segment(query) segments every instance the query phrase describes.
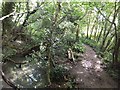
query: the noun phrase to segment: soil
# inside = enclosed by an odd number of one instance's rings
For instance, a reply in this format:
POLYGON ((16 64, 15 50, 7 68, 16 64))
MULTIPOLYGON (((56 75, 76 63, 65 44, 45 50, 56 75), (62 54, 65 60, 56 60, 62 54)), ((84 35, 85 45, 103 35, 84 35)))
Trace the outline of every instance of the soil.
POLYGON ((72 74, 75 78, 75 82, 76 80, 77 87, 82 88, 118 88, 118 83, 113 80, 111 76, 110 78, 110 76, 103 68, 104 66, 102 65, 104 65, 102 61, 100 61, 102 60, 98 58, 95 51, 90 47, 86 45, 85 44, 86 49, 85 54, 84 52, 82 60, 77 62, 76 65, 74 65, 70 72, 71 72, 71 76, 72 74))

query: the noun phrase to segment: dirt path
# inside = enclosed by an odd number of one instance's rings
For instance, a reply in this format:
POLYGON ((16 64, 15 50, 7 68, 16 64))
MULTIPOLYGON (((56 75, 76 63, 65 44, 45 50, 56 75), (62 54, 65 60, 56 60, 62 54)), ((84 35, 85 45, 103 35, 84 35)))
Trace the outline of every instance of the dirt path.
MULTIPOLYGON (((75 76, 78 89, 79 88, 117 88, 118 86, 116 82, 102 69, 102 63, 100 59, 99 58, 98 59, 96 54, 92 48, 86 45, 85 44, 86 50, 86 51, 81 58, 77 58, 80 59, 81 59, 81 61, 77 60, 79 61, 76 60, 76 64, 74 66, 73 63, 68 62, 67 64, 65 61, 69 61, 67 60, 65 59, 67 58, 60 59, 62 62, 61 63, 65 62, 65 67, 66 65, 71 70, 71 74, 74 76, 75 76)), ((9 76, 9 72, 7 76, 10 77, 12 75, 14 78, 10 81, 16 82, 14 81, 16 80, 12 80, 15 79, 17 77, 16 81, 17 80, 19 80, 20 77, 26 81, 23 82, 22 80, 22 85, 25 87, 29 86, 29 85, 26 84, 30 84, 31 87, 32 86, 29 82, 29 79, 27 83, 27 80, 23 77, 27 77, 24 75, 28 74, 31 75, 32 71, 31 70, 35 71, 37 72, 41 71, 39 70, 37 71, 36 66, 38 66, 40 65, 36 65, 36 62, 35 65, 25 65, 25 66, 21 68, 23 69, 19 69, 17 70, 16 68, 17 71, 12 70, 12 74, 10 75, 9 76), (29 66, 29 68, 27 67, 29 66)), ((9 86, 4 82, 3 81, 3 85, 5 88, 9 88, 9 86)), ((34 73, 36 74, 34 75, 32 74, 34 76, 39 77, 35 75, 39 74, 34 73)), ((59 59, 59 56, 56 60, 58 61, 59 59)), ((37 79, 37 80, 41 80, 39 79, 41 78, 37 79)), ((35 80, 35 84, 37 83, 35 80)), ((14 66, 11 64, 10 64, 10 65, 14 66)), ((8 67, 8 65, 5 66, 8 67)), ((5 69, 5 68, 6 67, 2 68, 5 69)))
POLYGON ((102 69, 102 63, 100 59, 96 57, 98 56, 96 55, 95 51, 92 48, 86 45, 85 44, 86 50, 87 51, 83 54, 83 58, 81 62, 80 60, 71 70, 71 74, 74 76, 75 76, 77 84, 78 87, 81 88, 117 88, 118 86, 116 82, 102 69))

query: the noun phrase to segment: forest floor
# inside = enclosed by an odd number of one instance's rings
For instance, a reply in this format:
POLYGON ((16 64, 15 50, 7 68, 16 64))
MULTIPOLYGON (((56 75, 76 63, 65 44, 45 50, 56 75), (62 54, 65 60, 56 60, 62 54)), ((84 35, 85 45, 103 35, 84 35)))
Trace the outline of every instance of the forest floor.
MULTIPOLYGON (((61 63, 64 64, 65 67, 69 69, 70 73, 70 76, 73 76, 75 79, 75 87, 80 88, 118 88, 118 83, 113 80, 107 72, 103 69, 104 65, 100 58, 97 57, 96 53, 90 46, 86 45, 85 46, 86 49, 84 53, 75 60, 75 64, 71 63, 68 59, 69 58, 57 57, 56 59, 59 63, 61 66, 61 63)), ((33 64, 29 63, 27 65, 23 65, 21 69, 17 68, 15 69, 11 67, 15 67, 15 65, 13 65, 10 63, 4 65, 3 69, 7 69, 4 71, 8 71, 5 74, 9 80, 10 79, 13 82, 18 83, 23 86, 26 87, 32 86, 32 85, 28 79, 28 82, 26 77, 28 77, 29 79, 33 78, 34 80, 35 76, 37 80, 41 80, 40 79, 41 76, 45 76, 45 74, 44 73, 39 76, 38 76, 41 72, 40 68, 37 66, 40 66, 35 64, 37 63, 38 64, 38 61, 37 61, 33 64), (18 80, 20 80, 22 79, 22 83, 18 80), (24 84, 23 82, 24 79, 24 84), (11 74, 10 72, 11 70, 11 74), (33 77, 34 75, 34 79, 33 77), (31 78, 29 78, 30 76, 31 78), (19 79, 20 77, 21 79, 19 79)), ((33 86, 37 84, 38 83, 39 85, 39 81, 33 80, 33 86)), ((4 81, 3 83, 3 87, 8 88, 10 88, 4 81)), ((60 85, 53 84, 54 87, 58 87, 60 85)), ((61 85, 61 87, 66 87, 66 85, 64 86, 61 85)), ((62 84, 64 84, 63 82, 62 84)))
POLYGON ((110 77, 108 73, 102 68, 104 64, 102 63, 101 59, 98 58, 95 51, 90 47, 86 45, 85 44, 86 50, 84 54, 83 52, 83 56, 82 60, 77 62, 76 65, 73 66, 70 72, 71 72, 71 73, 75 78, 76 84, 77 82, 77 87, 82 88, 118 88, 118 86, 117 82, 116 82, 111 78, 113 77, 110 77))

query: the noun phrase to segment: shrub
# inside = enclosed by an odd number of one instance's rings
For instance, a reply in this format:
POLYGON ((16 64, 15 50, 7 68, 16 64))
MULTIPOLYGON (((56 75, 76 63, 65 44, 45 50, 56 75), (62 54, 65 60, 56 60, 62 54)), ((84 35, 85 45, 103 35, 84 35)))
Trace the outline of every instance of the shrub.
POLYGON ((73 47, 73 49, 74 51, 80 53, 78 52, 84 53, 85 49, 85 48, 82 42, 80 41, 76 43, 75 43, 73 47))
POLYGON ((82 40, 81 38, 82 42, 94 48, 97 48, 97 42, 91 39, 82 38, 82 40))
POLYGON ((69 75, 68 74, 68 70, 63 67, 62 65, 59 65, 57 66, 52 70, 51 75, 51 81, 54 82, 60 82, 65 81, 64 75, 65 76, 69 75))

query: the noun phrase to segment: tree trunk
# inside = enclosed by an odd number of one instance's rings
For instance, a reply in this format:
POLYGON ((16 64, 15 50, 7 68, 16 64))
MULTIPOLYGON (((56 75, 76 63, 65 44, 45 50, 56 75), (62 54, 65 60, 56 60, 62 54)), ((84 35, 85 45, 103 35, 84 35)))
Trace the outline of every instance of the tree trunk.
POLYGON ((98 25, 96 25, 95 30, 94 36, 94 40, 96 40, 97 36, 96 38, 98 30, 98 25))
POLYGON ((79 34, 80 32, 79 25, 77 25, 76 36, 76 42, 80 41, 79 40, 79 34))
POLYGON ((92 35, 94 28, 96 24, 96 20, 95 20, 93 25, 91 29, 90 38, 91 39, 92 39, 92 35))
MULTIPOLYGON (((13 22, 12 21, 12 16, 8 17, 10 18, 7 18, 2 21, 3 33, 1 34, 5 35, 7 33, 11 32, 13 22)), ((2 12, 2 16, 8 15, 9 14, 13 12, 15 4, 14 2, 6 2, 1 4, 3 5, 2 12)))
POLYGON ((114 37, 114 35, 112 35, 110 39, 109 37, 109 40, 108 40, 106 45, 103 50, 104 53, 105 49, 106 51, 111 42, 114 37))
POLYGON ((47 41, 48 47, 48 51, 47 49, 48 53, 48 56, 47 54, 48 58, 48 68, 47 77, 49 85, 51 85, 51 71, 52 71, 54 67, 54 63, 52 59, 53 59, 54 55, 53 57, 53 52, 52 51, 54 42, 53 41, 53 33, 56 29, 57 25, 56 26, 57 22, 57 18, 61 8, 60 2, 57 2, 57 8, 55 14, 52 19, 52 23, 50 29, 50 33, 48 33, 48 40, 47 38, 48 43, 47 41))
POLYGON ((87 39, 89 36, 89 30, 90 22, 90 18, 88 19, 87 30, 87 39))
POLYGON ((119 48, 120 48, 120 4, 118 3, 118 26, 116 27, 116 24, 113 25, 115 26, 115 46, 114 46, 114 52, 113 52, 113 64, 116 65, 118 63, 119 48), (118 27, 118 28, 117 27, 118 27))
MULTIPOLYGON (((100 32, 99 36, 98 34, 97 42, 99 42, 103 32, 104 28, 102 25, 100 32)), ((103 19, 102 21, 103 25, 104 25, 103 19)))

